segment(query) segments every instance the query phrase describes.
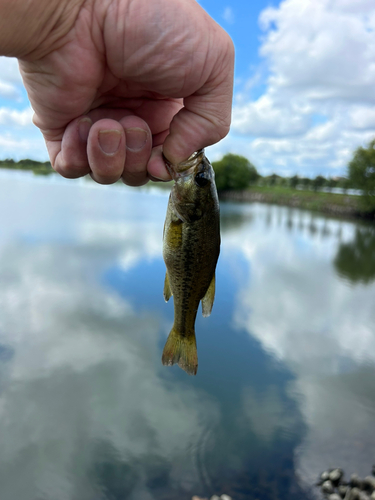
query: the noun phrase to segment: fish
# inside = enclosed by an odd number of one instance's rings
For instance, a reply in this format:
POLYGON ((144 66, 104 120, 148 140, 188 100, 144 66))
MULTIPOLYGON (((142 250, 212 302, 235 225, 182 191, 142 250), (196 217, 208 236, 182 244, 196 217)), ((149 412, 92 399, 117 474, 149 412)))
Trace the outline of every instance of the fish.
POLYGON ((196 375, 198 364, 195 330, 195 322, 199 304, 202 303, 202 313, 204 317, 210 316, 215 296, 215 272, 220 250, 220 223, 219 204, 215 181, 214 171, 203 150, 199 150, 189 157, 185 162, 174 165, 164 158, 168 170, 174 182, 170 193, 163 233, 163 256, 166 267, 166 271, 163 294, 166 302, 173 296, 174 306, 174 322, 162 354, 162 364, 169 366, 176 364, 190 375, 196 375))

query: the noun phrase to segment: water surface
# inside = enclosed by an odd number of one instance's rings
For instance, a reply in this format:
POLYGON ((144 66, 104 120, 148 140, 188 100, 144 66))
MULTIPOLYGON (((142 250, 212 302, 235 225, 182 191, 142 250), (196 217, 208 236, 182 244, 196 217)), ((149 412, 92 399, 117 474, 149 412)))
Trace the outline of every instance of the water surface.
POLYGON ((162 367, 161 352, 173 321, 173 304, 163 302, 164 265, 161 254, 161 238, 168 193, 153 190, 145 192, 120 186, 105 187, 86 182, 64 181, 56 176, 44 178, 0 172, 0 500, 175 500, 226 492, 236 499, 303 499, 313 497, 315 476, 325 468, 337 466, 367 476, 375 458, 375 227, 286 208, 256 204, 222 204, 222 250, 217 269, 217 294, 211 318, 198 316, 196 325, 199 361, 198 376, 190 377, 177 367, 162 367))

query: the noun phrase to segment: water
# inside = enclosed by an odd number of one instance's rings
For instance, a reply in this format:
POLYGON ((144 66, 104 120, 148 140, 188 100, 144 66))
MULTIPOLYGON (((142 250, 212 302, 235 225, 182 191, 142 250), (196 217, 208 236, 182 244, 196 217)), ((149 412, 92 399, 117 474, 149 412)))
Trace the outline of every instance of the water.
POLYGON ((163 367, 159 358, 173 320, 173 302, 165 304, 162 293, 165 269, 161 254, 161 237, 168 195, 154 190, 146 192, 120 186, 102 187, 85 181, 77 182, 1 172, 0 189, 0 500, 175 500, 226 492, 235 499, 305 499, 314 497, 314 483, 319 472, 329 467, 341 466, 349 473, 368 474, 375 457, 375 228, 287 208, 256 204, 222 204, 222 250, 217 269, 217 294, 211 318, 198 315, 196 327, 199 359, 198 376, 190 377, 177 367, 163 367))

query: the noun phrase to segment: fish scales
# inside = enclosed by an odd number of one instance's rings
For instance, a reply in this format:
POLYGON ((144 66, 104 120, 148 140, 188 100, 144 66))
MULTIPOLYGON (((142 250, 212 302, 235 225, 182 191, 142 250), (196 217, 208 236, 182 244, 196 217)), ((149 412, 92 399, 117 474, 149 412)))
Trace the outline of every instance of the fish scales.
POLYGON ((164 297, 167 302, 173 294, 174 302, 174 323, 163 352, 162 362, 166 365, 177 364, 189 374, 196 374, 198 364, 195 334, 195 321, 199 304, 202 300, 202 311, 204 316, 209 316, 213 304, 215 288, 215 270, 220 248, 219 206, 213 170, 203 151, 199 151, 190 157, 184 170, 184 164, 173 166, 166 162, 175 181, 169 199, 163 237, 163 255, 167 270, 164 289, 164 297))

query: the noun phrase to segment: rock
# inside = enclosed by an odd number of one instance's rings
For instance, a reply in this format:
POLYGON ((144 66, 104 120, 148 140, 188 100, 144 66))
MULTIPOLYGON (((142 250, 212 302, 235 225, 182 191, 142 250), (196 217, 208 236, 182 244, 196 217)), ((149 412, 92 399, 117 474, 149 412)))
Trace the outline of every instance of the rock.
POLYGON ((317 486, 321 486, 323 483, 324 482, 329 479, 329 471, 325 471, 321 473, 318 480, 316 484, 317 486))
POLYGON ((359 495, 360 500, 370 500, 370 496, 364 491, 361 491, 359 495))
POLYGON ((342 478, 343 476, 343 470, 338 468, 334 469, 329 473, 329 478, 334 485, 337 485, 342 478))
POLYGON ((371 494, 371 497, 370 495, 371 500, 375 500, 375 491, 371 494))
POLYGON ((349 487, 345 485, 339 485, 338 488, 338 492, 342 499, 343 498, 344 498, 346 494, 348 489, 349 489, 349 487))
POLYGON ((357 474, 352 474, 351 477, 350 481, 350 485, 354 488, 354 487, 358 488, 362 488, 362 481, 360 478, 357 474))
POLYGON ((366 476, 364 480, 363 481, 363 487, 371 491, 375 490, 375 477, 373 476, 366 476))
POLYGON ((326 494, 330 494, 334 493, 334 488, 332 482, 329 480, 325 480, 327 481, 324 481, 321 487, 322 492, 326 494))
POLYGON ((348 486, 346 494, 344 498, 344 500, 348 500, 350 496, 351 489, 350 486, 348 486))
POLYGON ((220 500, 232 500, 232 499, 229 495, 223 494, 220 496, 220 500))
POLYGON ((329 471, 325 471, 320 475, 320 480, 322 484, 325 481, 329 479, 329 471))
POLYGON ((331 500, 341 500, 341 499, 340 495, 336 493, 333 493, 329 495, 328 499, 331 500))
POLYGON ((357 487, 353 487, 355 488, 350 489, 349 488, 345 497, 345 500, 360 500, 360 491, 357 487))

